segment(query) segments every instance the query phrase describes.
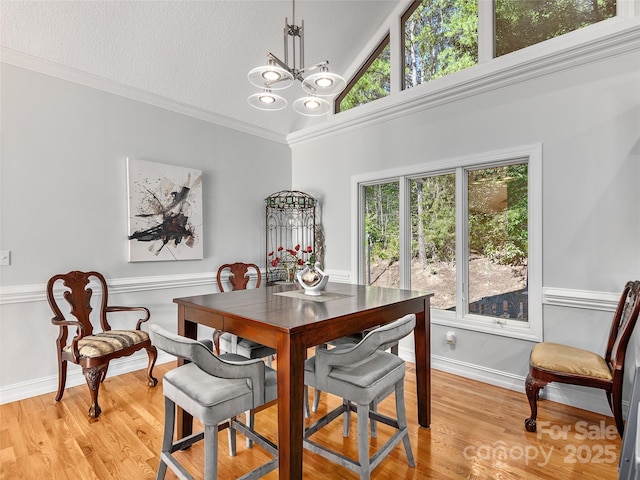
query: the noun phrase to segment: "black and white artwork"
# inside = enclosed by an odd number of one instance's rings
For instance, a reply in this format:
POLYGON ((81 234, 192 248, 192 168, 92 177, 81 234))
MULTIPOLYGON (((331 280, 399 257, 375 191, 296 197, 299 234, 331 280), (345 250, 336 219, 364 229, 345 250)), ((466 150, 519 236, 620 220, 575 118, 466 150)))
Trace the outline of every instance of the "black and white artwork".
POLYGON ((129 262, 154 261, 190 260, 203 259, 202 217, 202 170, 169 165, 140 159, 127 158, 128 188, 129 262))

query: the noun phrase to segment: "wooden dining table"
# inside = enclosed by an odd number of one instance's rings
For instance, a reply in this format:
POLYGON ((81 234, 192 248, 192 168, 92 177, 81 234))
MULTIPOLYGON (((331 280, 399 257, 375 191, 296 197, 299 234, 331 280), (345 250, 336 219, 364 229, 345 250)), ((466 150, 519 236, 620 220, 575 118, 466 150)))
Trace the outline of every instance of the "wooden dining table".
MULTIPOLYGON (((430 293, 400 289, 337 283, 329 283, 320 297, 306 296, 298 284, 290 284, 173 299, 178 306, 178 334, 191 338, 197 338, 197 325, 204 325, 264 344, 277 349, 277 385, 279 480, 302 480, 303 462, 304 396, 304 364, 309 348, 388 323, 409 313, 416 314, 416 324, 413 334, 414 346, 418 417, 419 426, 429 427, 431 414, 430 379, 430 293)), ((186 411, 180 411, 177 420, 177 433, 183 437, 192 433, 192 418, 186 411)))

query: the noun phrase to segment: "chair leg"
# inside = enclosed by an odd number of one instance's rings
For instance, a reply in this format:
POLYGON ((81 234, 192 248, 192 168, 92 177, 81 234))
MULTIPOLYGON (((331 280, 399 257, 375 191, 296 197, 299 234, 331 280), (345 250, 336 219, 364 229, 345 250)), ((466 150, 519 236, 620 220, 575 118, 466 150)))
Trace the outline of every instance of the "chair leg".
POLYGON ((164 396, 165 410, 165 419, 161 453, 156 480, 164 480, 166 473, 167 465, 163 459, 163 455, 170 455, 172 452, 172 445, 174 432, 176 408, 174 402, 168 398, 164 396))
POLYGON ((608 392, 607 395, 610 400, 609 402, 613 413, 617 429, 621 438, 623 438, 624 426, 624 422, 622 412, 622 385, 620 382, 619 386, 614 385, 613 390, 610 394, 608 392))
MULTIPOLYGON (((373 419, 370 420, 370 425, 371 437, 373 438, 377 438, 377 422, 373 419)), ((370 410, 376 413, 377 409, 378 402, 379 401, 375 400, 371 402, 370 406, 370 410)))
POLYGON ((63 396, 65 388, 66 383, 67 367, 67 361, 59 358, 58 367, 58 390, 55 398, 56 402, 61 400, 63 396))
POLYGON ((369 443, 369 405, 364 405, 358 404, 357 409, 358 450, 358 458, 360 466, 360 480, 370 480, 370 474, 369 443))
POLYGON ((228 433, 229 455, 232 457, 236 456, 237 450, 237 443, 236 439, 237 439, 236 429, 234 426, 233 419, 234 421, 235 417, 230 419, 229 418, 228 433))
POLYGON ((218 439, 218 425, 213 425, 211 426, 205 426, 204 437, 205 456, 204 463, 204 480, 216 480, 217 478, 218 439))
POLYGON ((309 388, 306 384, 304 387, 304 418, 306 419, 310 418, 309 397, 309 388))
POLYGON ((312 408, 312 412, 317 412, 319 405, 321 393, 320 389, 314 388, 314 396, 312 408))
POLYGON ((156 347, 152 345, 151 347, 146 348, 148 356, 148 369, 147 367, 148 385, 154 387, 157 385, 158 381, 152 374, 155 363, 157 359, 157 351, 156 347))
POLYGON ((100 384, 105 372, 107 365, 102 365, 88 369, 82 369, 91 393, 92 400, 88 415, 97 419, 101 412, 101 409, 98 403, 98 397, 100 384))
POLYGON ((526 393, 529 401, 531 412, 531 416, 525 420, 525 429, 530 432, 535 432, 537 427, 536 423, 537 413, 537 403, 539 396, 539 391, 549 382, 541 382, 535 379, 529 374, 526 379, 525 386, 526 393))
POLYGON ((220 337, 222 334, 221 330, 214 329, 212 337, 214 348, 214 353, 219 356, 220 354, 220 337))
POLYGON ((403 442, 409 466, 415 467, 415 462, 412 453, 412 451, 408 433, 406 414, 406 409, 404 397, 404 379, 396 383, 395 392, 396 412, 399 432, 403 430, 406 432, 403 438, 403 442))
POLYGON ((351 410, 351 404, 349 400, 343 399, 343 404, 345 408, 343 415, 343 437, 345 438, 349 437, 350 430, 351 410))
MULTIPOLYGON (((246 412, 246 423, 249 428, 249 429, 254 430, 255 418, 255 414, 254 410, 250 410, 246 412)), ((253 444, 253 441, 249 438, 246 439, 246 444, 247 448, 252 448, 253 444)))

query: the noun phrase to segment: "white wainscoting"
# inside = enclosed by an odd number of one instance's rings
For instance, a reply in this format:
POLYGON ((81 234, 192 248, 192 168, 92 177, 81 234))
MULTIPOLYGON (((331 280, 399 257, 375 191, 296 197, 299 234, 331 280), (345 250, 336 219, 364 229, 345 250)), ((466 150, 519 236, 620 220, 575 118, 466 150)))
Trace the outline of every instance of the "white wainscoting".
MULTIPOLYGON (((107 279, 110 296, 121 293, 140 292, 164 289, 209 286, 215 283, 215 274, 210 272, 146 277, 107 279)), ((509 389, 523 391, 524 377, 435 355, 431 358, 433 368, 472 379, 509 389)), ((602 310, 614 312, 619 298, 619 294, 544 287, 543 292, 543 304, 556 306, 602 310)), ((0 404, 7 403, 34 396, 57 391, 57 377, 53 375, 26 382, 0 387, 0 404)), ((20 303, 42 302, 46 301, 45 284, 0 287, 0 305, 20 303)), ((145 352, 139 352, 131 356, 110 362, 109 377, 147 368, 147 357, 145 352)), ((572 397, 570 404, 578 407, 592 410, 599 402, 594 399, 598 392, 582 394, 578 405, 572 397)), ((85 380, 80 369, 70 365, 67 380, 67 387, 84 384, 85 380)), ((545 390, 546 398, 563 403, 569 403, 562 391, 550 384, 545 390)), ((350 271, 327 271, 332 281, 340 283, 348 283, 351 278, 350 271)), ((400 348, 400 356, 408 361, 413 362, 415 358, 413 349, 410 343, 400 348)), ((157 365, 174 360, 172 356, 159 351, 157 365)), ((0 317, 0 323, 10 320, 0 317)))

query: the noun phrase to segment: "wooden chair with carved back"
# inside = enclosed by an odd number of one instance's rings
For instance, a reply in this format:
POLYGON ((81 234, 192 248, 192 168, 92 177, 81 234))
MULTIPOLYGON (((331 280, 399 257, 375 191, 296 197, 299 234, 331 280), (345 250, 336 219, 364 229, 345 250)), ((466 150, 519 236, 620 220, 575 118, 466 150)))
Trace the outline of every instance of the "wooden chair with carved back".
POLYGON ((525 420, 526 431, 536 432, 537 404, 540 390, 550 382, 557 382, 601 389, 605 391, 609 405, 612 410, 618 432, 623 435, 624 423, 622 412, 622 395, 626 349, 640 312, 640 281, 628 281, 619 301, 612 323, 604 357, 586 350, 570 346, 546 342, 539 343, 531 350, 529 372, 526 380, 525 387, 531 410, 531 416, 525 420))
POLYGON ((58 274, 50 278, 47 284, 47 298, 54 315, 51 322, 60 328, 57 340, 58 372, 58 390, 55 399, 59 402, 63 397, 66 381, 67 361, 81 366, 91 393, 91 403, 88 415, 96 419, 101 413, 98 398, 100 384, 105 380, 109 363, 113 359, 128 356, 141 349, 146 349, 148 357, 148 385, 154 387, 158 380, 151 375, 157 356, 157 350, 151 343, 148 333, 140 329, 141 325, 149 319, 150 311, 144 307, 109 306, 108 301, 108 289, 106 281, 102 274, 94 271, 72 271, 65 274, 58 274), (112 330, 107 315, 119 312, 141 312, 134 330, 112 330), (90 283, 99 287, 100 303, 97 314, 102 332, 94 333, 92 300, 93 288, 89 288, 90 283), (76 329, 75 334, 68 343, 68 331, 70 327, 76 329), (68 303, 67 307, 61 300, 58 290, 62 290, 62 296, 68 303))
MULTIPOLYGON (((241 355, 251 359, 262 358, 267 358, 270 366, 272 357, 276 352, 274 349, 227 332, 216 331, 214 334, 214 345, 217 354, 220 354, 221 349, 227 352, 241 355)), ((251 279, 251 272, 255 273, 256 279, 255 288, 260 288, 262 276, 259 267, 255 264, 239 262, 229 264, 225 264, 219 267, 217 272, 216 281, 220 292, 246 289, 251 279), (231 288, 225 288, 222 276, 228 270, 228 282, 231 288)))

